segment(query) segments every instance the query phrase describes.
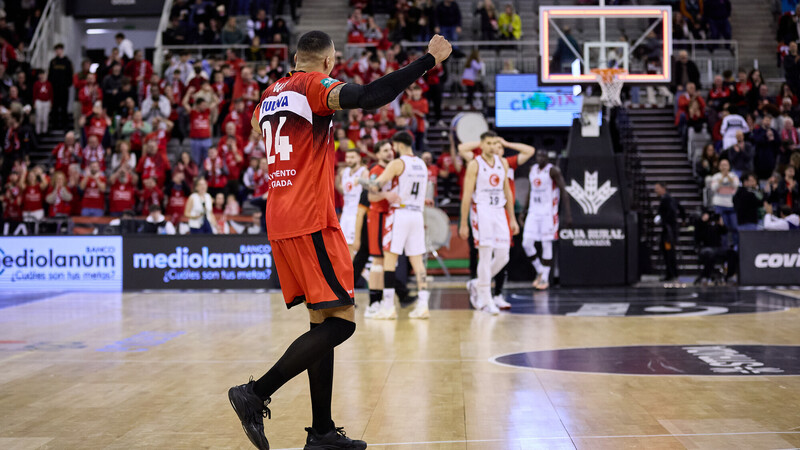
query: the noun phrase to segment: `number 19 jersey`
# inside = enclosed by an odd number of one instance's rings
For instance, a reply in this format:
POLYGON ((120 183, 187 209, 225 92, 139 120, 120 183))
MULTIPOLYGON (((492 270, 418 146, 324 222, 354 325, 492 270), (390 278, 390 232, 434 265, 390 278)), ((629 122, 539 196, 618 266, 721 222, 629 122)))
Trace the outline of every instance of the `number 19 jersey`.
POLYGON ((270 240, 283 239, 306 235, 331 227, 339 228, 334 201, 334 188, 335 162, 332 123, 333 110, 328 108, 327 99, 331 89, 342 83, 318 72, 307 72, 294 71, 271 85, 265 90, 255 111, 264 143, 269 166, 268 173, 268 195, 265 220, 270 240))

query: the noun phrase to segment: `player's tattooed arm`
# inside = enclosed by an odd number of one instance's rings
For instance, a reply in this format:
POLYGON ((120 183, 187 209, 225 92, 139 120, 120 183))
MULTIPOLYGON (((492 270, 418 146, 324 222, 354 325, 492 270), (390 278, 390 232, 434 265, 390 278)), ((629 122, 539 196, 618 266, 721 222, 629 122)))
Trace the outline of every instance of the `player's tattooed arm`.
POLYGON ((334 110, 341 110, 343 109, 340 104, 340 99, 341 91, 345 83, 341 83, 336 86, 329 92, 327 100, 327 105, 329 109, 334 110))

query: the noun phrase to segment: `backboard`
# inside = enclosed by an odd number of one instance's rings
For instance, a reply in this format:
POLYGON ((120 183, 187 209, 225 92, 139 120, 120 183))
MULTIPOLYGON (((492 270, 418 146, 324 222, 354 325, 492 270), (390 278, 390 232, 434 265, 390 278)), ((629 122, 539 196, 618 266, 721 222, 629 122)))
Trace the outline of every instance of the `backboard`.
POLYGON ((619 76, 626 83, 671 83, 672 13, 670 6, 539 6, 540 31, 540 79, 541 83, 583 84, 596 82, 596 76, 590 70, 600 68, 620 68, 628 72, 619 76))

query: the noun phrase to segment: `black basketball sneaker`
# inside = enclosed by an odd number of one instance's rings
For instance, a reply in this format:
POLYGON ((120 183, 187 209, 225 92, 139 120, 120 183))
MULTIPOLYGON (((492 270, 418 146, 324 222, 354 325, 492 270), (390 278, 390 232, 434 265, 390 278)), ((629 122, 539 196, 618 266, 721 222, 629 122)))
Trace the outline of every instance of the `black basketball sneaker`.
POLYGON ((252 377, 248 383, 230 388, 228 394, 231 405, 241 421, 242 427, 248 438, 255 447, 261 450, 269 450, 269 444, 264 432, 264 427, 263 418, 271 418, 271 412, 267 406, 271 400, 262 401, 254 392, 254 382, 252 377))
POLYGON ((353 440, 347 437, 342 427, 339 427, 325 434, 319 435, 314 429, 309 427, 304 429, 308 432, 307 442, 303 450, 334 450, 338 449, 359 450, 367 449, 367 443, 360 440, 353 440))

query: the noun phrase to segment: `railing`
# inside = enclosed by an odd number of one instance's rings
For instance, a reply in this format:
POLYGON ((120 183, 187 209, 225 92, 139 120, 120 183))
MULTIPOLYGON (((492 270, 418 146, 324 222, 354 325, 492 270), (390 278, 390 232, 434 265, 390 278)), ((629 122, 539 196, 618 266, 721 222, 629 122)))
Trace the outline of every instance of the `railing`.
MULTIPOLYGON (((162 54, 179 52, 187 49, 193 56, 202 57, 212 54, 219 54, 224 53, 227 49, 231 49, 240 57, 244 58, 244 52, 252 47, 243 43, 236 45, 162 45, 162 54)), ((285 55, 281 62, 284 67, 288 67, 289 59, 289 47, 285 44, 265 44, 258 47, 262 50, 276 49, 281 50, 281 54, 285 55)), ((246 61, 249 63, 263 64, 269 62, 265 60, 260 61, 246 61)))
MULTIPOLYGON (((468 55, 474 49, 478 49, 485 68, 484 83, 488 89, 493 89, 494 75, 502 72, 505 60, 513 61, 515 69, 522 73, 535 73, 538 68, 538 41, 528 40, 530 41, 460 41, 452 43, 454 47, 466 55, 462 58, 449 58, 446 62, 450 80, 460 79, 468 55)), ((363 50, 375 48, 377 44, 363 43, 347 43, 345 47, 344 54, 345 58, 358 58, 363 50)), ((404 41, 400 43, 403 48, 408 48, 424 49, 429 42, 412 42, 404 41)))
POLYGON ((155 50, 153 59, 153 66, 156 73, 161 73, 164 57, 163 34, 169 24, 169 20, 173 3, 173 0, 165 0, 156 35, 154 46, 155 50))
POLYGON ((60 28, 57 23, 59 19, 63 14, 61 0, 48 0, 43 10, 39 21, 33 35, 29 49, 29 62, 33 68, 44 68, 48 67, 51 53, 56 43, 57 34, 56 31, 60 28))

